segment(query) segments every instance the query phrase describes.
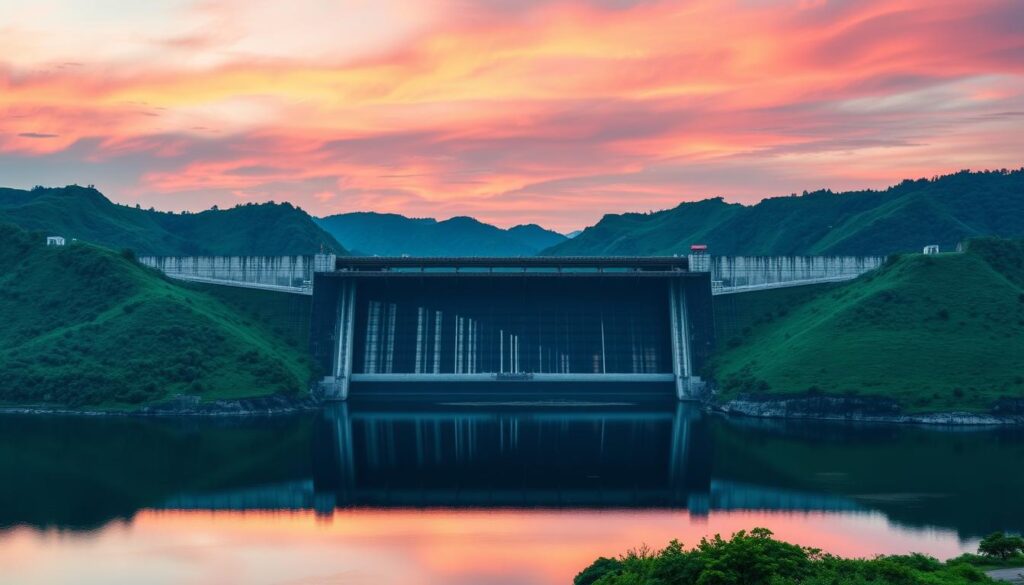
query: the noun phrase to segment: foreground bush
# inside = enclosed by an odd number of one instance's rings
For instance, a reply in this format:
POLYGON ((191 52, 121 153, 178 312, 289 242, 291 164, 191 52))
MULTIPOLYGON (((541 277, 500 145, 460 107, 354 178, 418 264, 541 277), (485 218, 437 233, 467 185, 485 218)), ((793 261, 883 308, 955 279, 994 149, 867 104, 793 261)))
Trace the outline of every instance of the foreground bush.
POLYGON ((978 548, 980 554, 1002 560, 1006 560, 1012 557, 1017 556, 1024 552, 1024 538, 1017 536, 1008 536, 1001 532, 997 532, 988 536, 981 541, 978 548))
POLYGON ((924 555, 882 556, 871 559, 846 559, 826 554, 817 549, 802 547, 774 539, 770 530, 756 528, 749 532, 739 531, 726 541, 717 535, 711 539, 703 539, 693 549, 686 549, 677 541, 673 541, 663 550, 654 552, 646 548, 631 551, 616 559, 600 558, 575 577, 573 585, 917 585, 958 585, 972 583, 995 583, 979 569, 967 563, 952 562, 944 563, 924 555))

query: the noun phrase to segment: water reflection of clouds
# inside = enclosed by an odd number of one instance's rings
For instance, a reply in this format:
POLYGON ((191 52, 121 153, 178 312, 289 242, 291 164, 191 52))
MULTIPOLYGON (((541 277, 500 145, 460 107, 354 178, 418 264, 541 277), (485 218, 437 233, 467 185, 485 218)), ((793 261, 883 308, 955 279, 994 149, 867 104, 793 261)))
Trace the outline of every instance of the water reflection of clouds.
POLYGON ((0 476, 16 479, 5 486, 18 506, 0 505, 5 525, 32 524, 0 532, 0 563, 5 579, 14 583, 258 583, 290 585, 308 583, 565 583, 596 556, 617 554, 643 543, 659 548, 674 537, 691 546, 705 535, 766 526, 782 538, 840 554, 859 556, 919 550, 943 558, 974 548, 977 534, 1020 516, 1017 483, 991 462, 1013 456, 1024 442, 1013 432, 951 434, 911 427, 863 427, 794 422, 765 424, 706 416, 690 406, 633 405, 596 408, 520 408, 457 404, 375 407, 353 404, 294 419, 230 424, 159 421, 12 420, 0 430, 0 440, 16 436, 25 447, 19 458, 0 458, 0 476), (20 472, 24 461, 55 469, 75 463, 65 482, 47 481, 45 475, 20 472), (98 528, 76 533, 79 508, 95 507, 98 528), (952 476, 938 463, 964 471, 952 476), (992 489, 991 473, 1004 479, 992 489))
POLYGON ((648 510, 379 510, 338 510, 326 517, 310 511, 281 514, 271 512, 145 511, 135 517, 129 530, 100 530, 92 539, 46 541, 25 530, 13 532, 0 549, 0 564, 14 583, 56 583, 73 568, 77 583, 187 583, 198 585, 233 583, 296 585, 307 583, 399 583, 406 585, 505 583, 549 585, 569 583, 573 575, 597 556, 617 554, 645 542, 658 548, 674 537, 691 546, 706 534, 727 533, 756 526, 768 526, 781 538, 845 555, 862 556, 895 552, 923 551, 941 557, 953 556, 970 546, 960 543, 952 531, 911 530, 890 525, 882 514, 731 511, 696 517, 684 511, 648 510), (9 566, 7 554, 15 549, 37 561, 9 566))

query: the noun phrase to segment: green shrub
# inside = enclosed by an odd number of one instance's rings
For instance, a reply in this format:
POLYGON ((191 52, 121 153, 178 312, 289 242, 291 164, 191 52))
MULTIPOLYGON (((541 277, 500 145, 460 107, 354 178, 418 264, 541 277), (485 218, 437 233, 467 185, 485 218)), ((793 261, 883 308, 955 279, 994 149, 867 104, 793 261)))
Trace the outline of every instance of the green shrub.
POLYGON ((1024 538, 1017 536, 1008 536, 1001 532, 995 532, 981 540, 978 549, 979 553, 985 556, 1001 559, 1005 559, 1024 552, 1024 538))
POLYGON ((578 574, 573 585, 913 585, 925 583, 933 585, 963 585, 975 583, 995 583, 977 568, 958 559, 945 563, 924 555, 882 556, 871 559, 846 559, 774 539, 770 530, 755 527, 751 532, 739 531, 727 540, 717 535, 704 539, 694 548, 686 549, 677 541, 672 541, 664 550, 652 552, 645 547, 628 553, 616 559, 600 558, 578 574))

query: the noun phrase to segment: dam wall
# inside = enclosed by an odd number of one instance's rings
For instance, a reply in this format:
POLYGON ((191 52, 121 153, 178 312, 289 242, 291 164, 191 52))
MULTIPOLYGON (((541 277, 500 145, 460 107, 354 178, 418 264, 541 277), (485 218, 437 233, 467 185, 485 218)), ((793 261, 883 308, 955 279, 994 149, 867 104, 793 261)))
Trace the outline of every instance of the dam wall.
POLYGON ((691 270, 710 271, 713 294, 725 294, 789 286, 849 280, 880 267, 885 261, 885 257, 829 256, 725 256, 695 255, 690 257, 691 270))
POLYGON ((334 269, 335 255, 319 254, 314 255, 280 256, 190 256, 168 257, 144 256, 137 258, 141 264, 157 269, 172 278, 192 281, 311 294, 314 272, 334 269))
MULTIPOLYGON (((760 290, 849 280, 880 267, 886 260, 882 256, 715 256, 707 254, 692 254, 686 259, 689 271, 710 273, 712 294, 718 295, 760 290)), ((173 278, 192 281, 306 294, 312 294, 313 275, 318 272, 330 272, 336 269, 336 256, 327 254, 292 256, 191 256, 169 257, 143 256, 138 259, 140 263, 158 269, 173 278)))

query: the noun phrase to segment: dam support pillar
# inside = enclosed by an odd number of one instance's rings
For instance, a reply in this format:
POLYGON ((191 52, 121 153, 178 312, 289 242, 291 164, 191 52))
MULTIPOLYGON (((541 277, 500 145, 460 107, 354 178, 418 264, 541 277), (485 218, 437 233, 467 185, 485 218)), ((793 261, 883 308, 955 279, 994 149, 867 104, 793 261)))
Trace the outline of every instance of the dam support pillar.
POLYGON ((692 375, 692 353, 690 345, 689 324, 689 318, 686 299, 686 289, 682 282, 673 279, 669 284, 670 332, 672 357, 672 366, 677 397, 681 400, 693 398, 691 391, 692 375))
POLYGON ((346 400, 348 396, 353 367, 353 340, 355 317, 355 283, 348 281, 342 281, 337 299, 332 366, 331 376, 326 377, 322 385, 325 398, 329 400, 346 400))

